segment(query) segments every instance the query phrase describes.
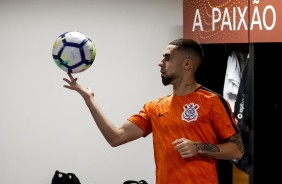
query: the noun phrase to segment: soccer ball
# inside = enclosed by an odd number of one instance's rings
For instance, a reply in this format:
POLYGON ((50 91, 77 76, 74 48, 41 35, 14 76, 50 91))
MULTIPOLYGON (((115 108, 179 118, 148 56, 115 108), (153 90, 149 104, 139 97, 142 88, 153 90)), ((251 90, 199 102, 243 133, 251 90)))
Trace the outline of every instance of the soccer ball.
POLYGON ((77 73, 82 72, 86 70, 93 64, 96 54, 96 49, 94 44, 90 38, 80 32, 76 31, 69 31, 71 32, 66 32, 62 34, 58 37, 53 45, 52 54, 54 60, 57 66, 67 73, 77 73))

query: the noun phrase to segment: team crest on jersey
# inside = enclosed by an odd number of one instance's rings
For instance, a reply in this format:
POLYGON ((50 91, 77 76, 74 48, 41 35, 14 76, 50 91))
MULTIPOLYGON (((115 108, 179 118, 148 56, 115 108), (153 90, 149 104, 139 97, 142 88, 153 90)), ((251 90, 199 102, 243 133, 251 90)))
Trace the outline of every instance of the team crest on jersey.
POLYGON ((198 116, 198 114, 197 110, 199 107, 199 105, 198 104, 190 103, 191 104, 186 104, 183 106, 184 110, 182 114, 182 120, 184 120, 188 122, 188 123, 192 121, 196 121, 198 116))

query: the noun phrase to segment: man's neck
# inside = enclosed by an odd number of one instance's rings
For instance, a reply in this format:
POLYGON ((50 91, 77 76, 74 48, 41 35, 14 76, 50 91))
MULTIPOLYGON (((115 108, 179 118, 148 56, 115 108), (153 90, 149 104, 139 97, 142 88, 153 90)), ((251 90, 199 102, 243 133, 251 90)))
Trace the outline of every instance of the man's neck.
POLYGON ((178 86, 174 85, 173 87, 173 91, 174 95, 179 96, 183 96, 191 93, 195 91, 200 85, 198 84, 194 81, 192 82, 185 83, 183 84, 178 86))

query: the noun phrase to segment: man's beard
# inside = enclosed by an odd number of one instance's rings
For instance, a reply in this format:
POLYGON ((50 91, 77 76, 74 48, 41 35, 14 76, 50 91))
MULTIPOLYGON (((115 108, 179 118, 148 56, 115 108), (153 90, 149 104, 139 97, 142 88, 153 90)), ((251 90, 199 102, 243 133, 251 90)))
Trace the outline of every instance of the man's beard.
POLYGON ((176 78, 172 75, 170 76, 163 77, 165 76, 162 77, 162 82, 164 86, 166 86, 172 83, 172 81, 176 78))

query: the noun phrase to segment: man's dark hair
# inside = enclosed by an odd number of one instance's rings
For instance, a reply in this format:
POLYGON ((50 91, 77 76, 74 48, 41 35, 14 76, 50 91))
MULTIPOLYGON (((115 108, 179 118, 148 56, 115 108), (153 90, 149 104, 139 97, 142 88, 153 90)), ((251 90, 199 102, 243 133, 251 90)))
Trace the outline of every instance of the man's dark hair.
POLYGON ((169 43, 169 45, 174 45, 178 47, 177 49, 180 50, 187 51, 191 51, 191 50, 195 52, 201 59, 202 61, 204 57, 204 53, 202 48, 200 44, 196 41, 192 39, 179 38, 181 39, 177 39, 169 43))

